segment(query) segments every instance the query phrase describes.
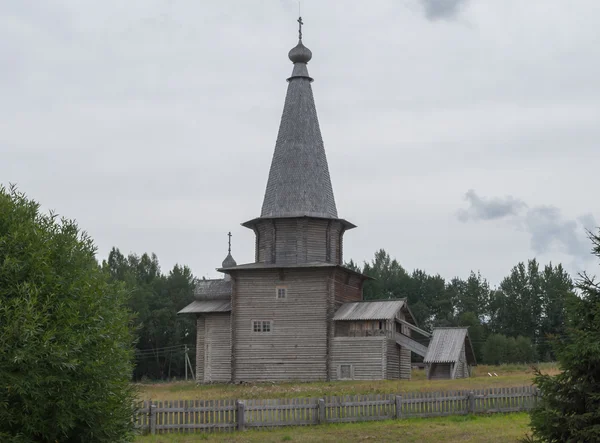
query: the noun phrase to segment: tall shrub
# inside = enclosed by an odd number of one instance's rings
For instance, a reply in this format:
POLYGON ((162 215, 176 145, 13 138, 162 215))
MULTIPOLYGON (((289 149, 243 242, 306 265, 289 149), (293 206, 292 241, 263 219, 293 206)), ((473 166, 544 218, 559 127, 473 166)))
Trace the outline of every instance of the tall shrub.
POLYGON ((118 286, 111 285, 95 259, 95 248, 91 239, 79 230, 75 222, 41 213, 39 205, 14 189, 0 189, 0 441, 17 442, 115 442, 132 440, 132 407, 134 395, 130 382, 132 366, 132 335, 129 312, 125 309, 126 295, 118 286))

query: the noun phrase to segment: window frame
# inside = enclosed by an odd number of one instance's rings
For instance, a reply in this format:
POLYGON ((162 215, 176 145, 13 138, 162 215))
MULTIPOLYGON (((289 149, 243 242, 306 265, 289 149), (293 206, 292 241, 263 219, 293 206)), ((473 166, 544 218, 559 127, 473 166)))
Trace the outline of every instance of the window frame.
POLYGON ((251 330, 252 334, 269 334, 273 332, 273 324, 274 324, 273 320, 253 319, 251 322, 251 330), (268 330, 264 327, 268 325, 268 330), (258 330, 256 329, 258 325, 258 330))
POLYGON ((275 292, 276 301, 277 300, 284 300, 288 298, 288 286, 286 285, 276 285, 275 292), (280 290, 283 290, 284 292, 284 297, 280 297, 279 294, 280 294, 280 290))

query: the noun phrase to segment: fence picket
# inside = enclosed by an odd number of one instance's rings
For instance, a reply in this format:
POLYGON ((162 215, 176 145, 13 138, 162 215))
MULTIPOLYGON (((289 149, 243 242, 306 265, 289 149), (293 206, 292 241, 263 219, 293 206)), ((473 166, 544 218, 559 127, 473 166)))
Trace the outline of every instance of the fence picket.
POLYGON ((155 401, 148 400, 137 403, 136 412, 133 422, 140 432, 159 433, 193 432, 194 430, 211 431, 230 431, 239 427, 238 411, 245 410, 241 430, 246 426, 272 429, 279 426, 302 425, 313 425, 330 422, 349 422, 395 418, 443 416, 470 413, 492 413, 530 410, 537 402, 538 390, 533 386, 521 387, 497 387, 481 389, 437 392, 410 392, 398 394, 360 394, 322 397, 322 402, 317 398, 304 398, 247 400, 243 408, 239 408, 239 402, 231 400, 193 400, 155 401))

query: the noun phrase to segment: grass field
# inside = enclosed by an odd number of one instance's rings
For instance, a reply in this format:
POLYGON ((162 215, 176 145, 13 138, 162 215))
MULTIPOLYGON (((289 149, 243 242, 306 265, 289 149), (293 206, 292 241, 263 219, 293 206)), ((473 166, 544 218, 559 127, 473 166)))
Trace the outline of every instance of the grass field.
POLYGON ((135 443, 188 443, 202 441, 245 442, 338 442, 342 441, 349 442, 462 442, 503 443, 518 442, 528 432, 529 416, 524 413, 498 414, 486 416, 462 416, 391 421, 372 422, 283 428, 267 431, 250 430, 238 433, 202 434, 170 434, 154 436, 138 437, 135 443))
MULTIPOLYGON (((381 380, 377 381, 349 381, 305 383, 299 382, 280 383, 222 384, 197 385, 193 382, 181 382, 138 384, 140 399, 167 400, 191 400, 200 399, 207 400, 230 399, 260 399, 314 397, 333 395, 382 394, 408 392, 426 392, 465 389, 479 389, 495 387, 510 387, 531 385, 533 372, 529 366, 521 365, 502 365, 500 366, 479 366, 475 368, 473 377, 465 379, 428 381, 423 370, 414 370, 410 381, 381 380), (498 377, 488 377, 488 373, 498 373, 498 377)), ((542 372, 553 374, 558 373, 557 365, 550 363, 540 364, 542 372)))

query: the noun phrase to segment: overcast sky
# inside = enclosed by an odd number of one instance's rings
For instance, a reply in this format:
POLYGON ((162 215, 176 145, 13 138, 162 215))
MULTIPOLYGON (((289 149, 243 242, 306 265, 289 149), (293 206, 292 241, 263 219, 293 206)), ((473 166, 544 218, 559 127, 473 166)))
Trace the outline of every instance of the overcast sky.
MULTIPOLYGON (((408 270, 418 268, 450 278, 478 270, 495 285, 520 261, 562 262, 569 271, 598 271, 584 232, 600 222, 600 145, 600 2, 596 0, 303 0, 304 44, 314 52, 309 67, 339 214, 359 226, 345 236, 345 259, 370 260, 377 249, 384 248, 408 270)), ((156 252, 165 273, 176 263, 189 265, 197 276, 215 277, 227 250, 227 231, 233 232, 233 254, 238 263, 253 262, 254 234, 239 224, 259 215, 292 64, 286 54, 297 43, 297 2, 292 0, 235 1, 181 0, 0 0, 0 184, 13 183, 48 209, 75 220, 96 240, 100 260, 115 246, 125 253, 156 252)))

